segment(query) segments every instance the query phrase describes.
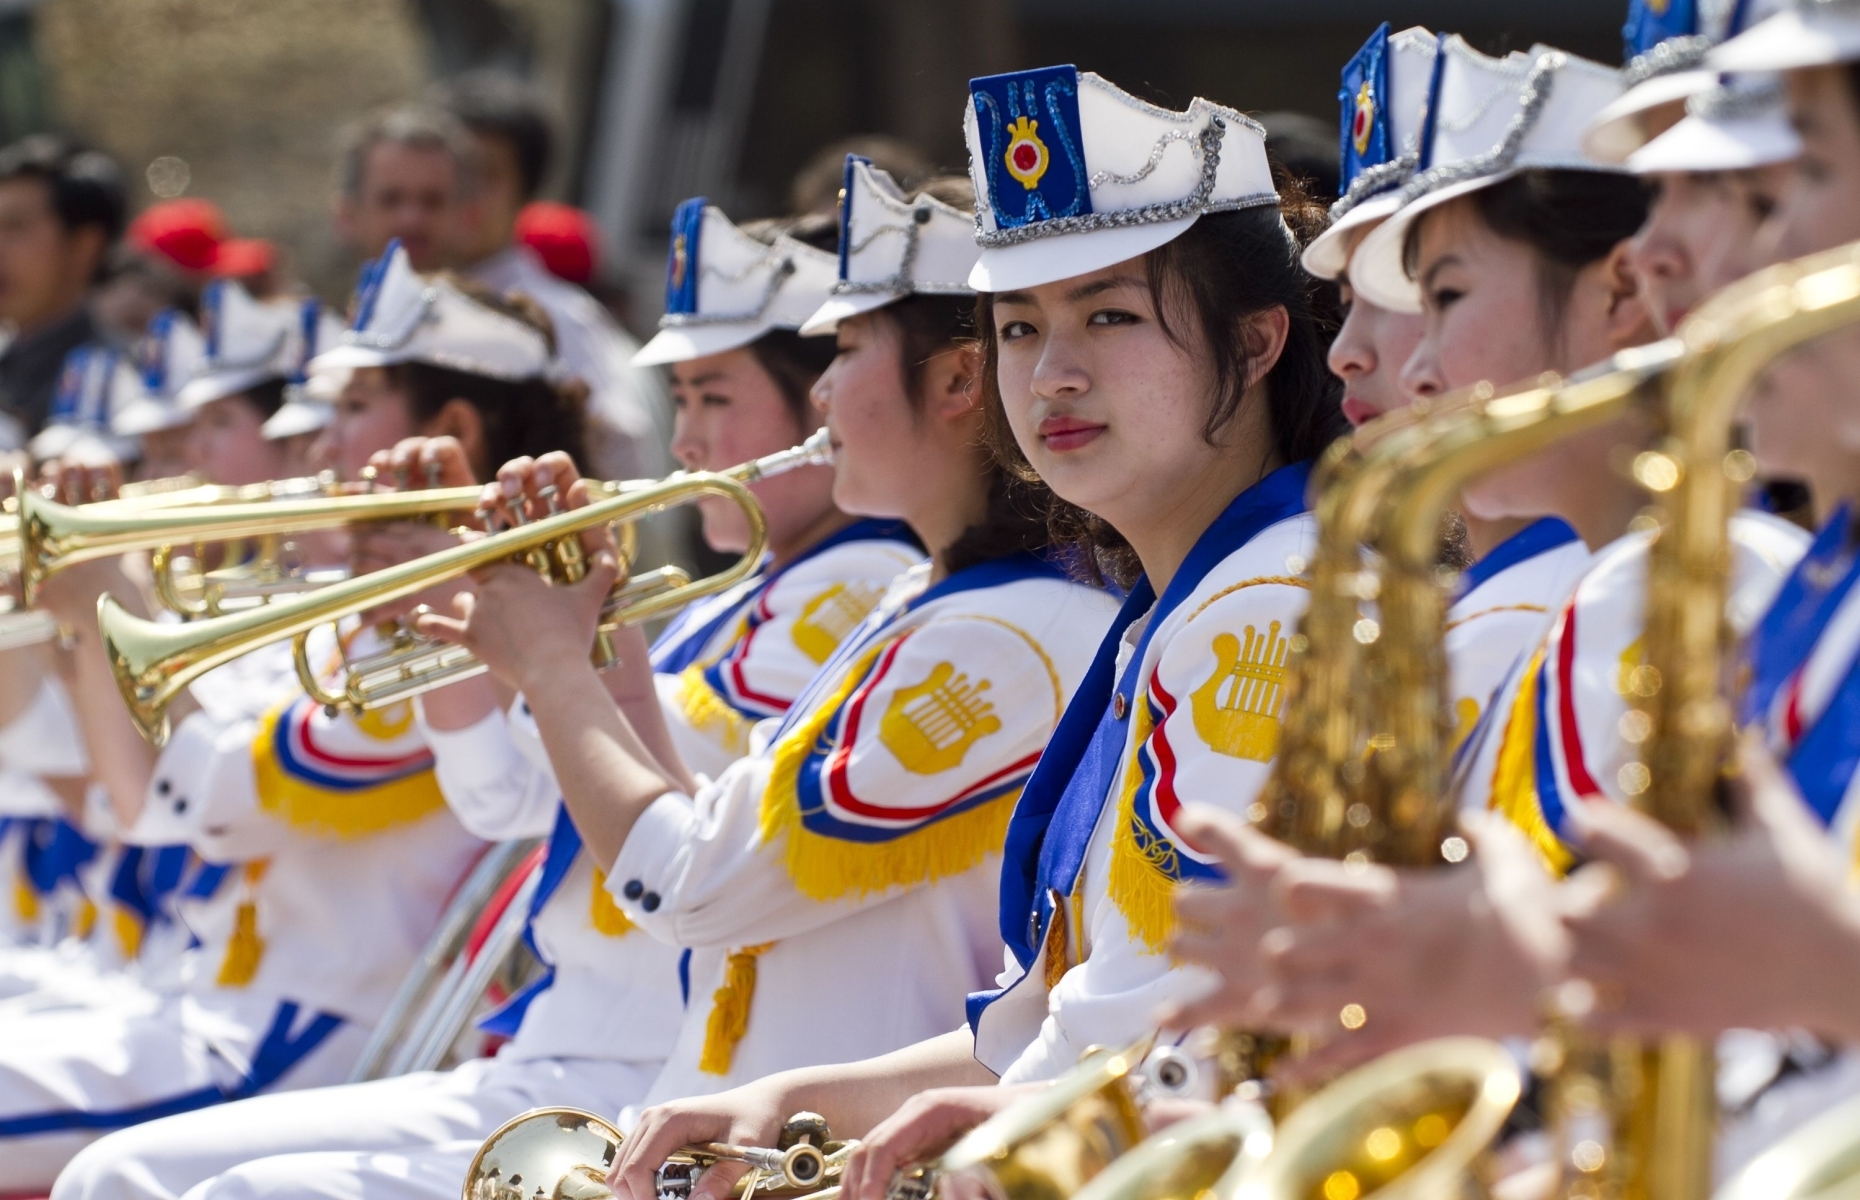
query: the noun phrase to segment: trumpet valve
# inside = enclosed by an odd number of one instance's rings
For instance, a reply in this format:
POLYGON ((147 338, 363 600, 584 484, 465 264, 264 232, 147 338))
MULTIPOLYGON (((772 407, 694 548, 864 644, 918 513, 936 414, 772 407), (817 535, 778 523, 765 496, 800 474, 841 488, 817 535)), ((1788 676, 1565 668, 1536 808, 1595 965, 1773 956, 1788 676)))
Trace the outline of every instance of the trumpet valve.
POLYGON ((788 1148, 780 1157, 780 1170, 783 1178, 790 1187, 802 1190, 810 1190, 819 1187, 826 1174, 826 1161, 823 1152, 813 1144, 801 1143, 788 1148))

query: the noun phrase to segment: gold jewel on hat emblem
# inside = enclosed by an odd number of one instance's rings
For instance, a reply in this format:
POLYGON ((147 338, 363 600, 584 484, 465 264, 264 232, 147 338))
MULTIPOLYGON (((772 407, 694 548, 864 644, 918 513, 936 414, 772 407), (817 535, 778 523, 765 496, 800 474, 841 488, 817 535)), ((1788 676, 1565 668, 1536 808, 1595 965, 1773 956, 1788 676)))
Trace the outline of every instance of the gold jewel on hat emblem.
POLYGON ((1352 145, 1358 155, 1366 154, 1374 128, 1375 118, 1375 103, 1373 90, 1369 81, 1364 81, 1358 91, 1352 125, 1352 145))
POLYGON ((675 236, 672 249, 671 286, 674 290, 682 288, 685 280, 688 263, 687 236, 681 233, 675 236))
POLYGON ((1007 127, 1010 139, 1005 156, 1005 162, 1008 172, 1029 191, 1034 190, 1050 164, 1048 149, 1037 134, 1038 122, 1023 116, 1007 127))

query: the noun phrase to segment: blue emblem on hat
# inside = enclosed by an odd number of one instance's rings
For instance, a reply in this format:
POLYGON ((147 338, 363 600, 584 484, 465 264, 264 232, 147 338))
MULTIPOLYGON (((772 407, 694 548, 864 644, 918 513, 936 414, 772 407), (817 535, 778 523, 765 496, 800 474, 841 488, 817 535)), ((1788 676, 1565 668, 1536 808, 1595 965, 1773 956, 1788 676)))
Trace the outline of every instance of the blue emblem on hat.
POLYGON ((1075 66, 1066 65, 971 79, 970 88, 984 155, 989 204, 998 229, 1020 228, 1039 221, 1083 215, 1092 212, 1089 184, 1079 143, 1078 73, 1075 66))
POLYGON ((1340 195, 1348 193, 1351 183, 1367 169, 1386 163, 1394 157, 1388 112, 1389 94, 1388 61, 1390 26, 1385 21, 1344 67, 1338 96, 1340 105, 1340 195))
POLYGON ((300 328, 302 349, 289 381, 298 384, 306 383, 308 363, 320 352, 319 341, 321 323, 322 305, 319 299, 313 296, 304 300, 300 310, 300 328))
POLYGON ((48 425, 80 425, 100 429, 105 423, 107 415, 108 385, 118 357, 114 351, 98 346, 80 346, 69 352, 65 359, 57 388, 48 416, 48 425))
POLYGON ((168 350, 172 327, 180 315, 177 309, 167 308, 158 312, 150 322, 145 337, 138 343, 139 366, 144 383, 148 390, 160 394, 164 393, 168 368, 168 350))
POLYGON ((1663 42, 1676 38, 1694 36, 1699 32, 1697 0, 1631 0, 1623 33, 1625 46, 1624 59, 1631 62, 1663 42))
POLYGON ((695 197, 682 202, 674 212, 671 224, 671 242, 668 255, 665 311, 669 314, 696 314, 698 310, 698 289, 697 285, 701 227, 708 202, 704 197, 695 197))
POLYGON ((872 160, 849 152, 844 163, 842 187, 840 193, 839 204, 838 277, 842 282, 848 280, 852 237, 851 219, 856 167, 861 164, 870 166, 872 160))
POLYGON ((390 264, 401 245, 398 238, 390 240, 379 258, 364 263, 357 284, 355 314, 352 329, 359 331, 368 329, 372 320, 383 283, 390 264))
POLYGON ((219 348, 220 330, 223 320, 222 310, 227 281, 217 280, 209 284, 203 294, 201 302, 201 325, 205 340, 205 353, 209 363, 216 362, 220 357, 219 348))

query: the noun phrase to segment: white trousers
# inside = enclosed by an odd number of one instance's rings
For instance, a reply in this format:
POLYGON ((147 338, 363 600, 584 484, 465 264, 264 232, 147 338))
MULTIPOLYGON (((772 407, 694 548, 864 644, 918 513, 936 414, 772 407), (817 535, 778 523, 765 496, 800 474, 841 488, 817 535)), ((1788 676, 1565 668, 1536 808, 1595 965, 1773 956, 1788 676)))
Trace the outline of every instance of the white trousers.
POLYGON ((364 1083, 261 1096, 208 1110, 166 1118, 115 1133, 84 1150, 58 1179, 52 1200, 291 1200, 310 1197, 353 1200, 458 1200, 465 1172, 484 1138, 507 1119, 537 1106, 571 1106, 609 1116, 643 1096, 661 1064, 606 1061, 496 1058, 471 1061, 449 1072, 428 1072, 364 1083))
POLYGON ((76 939, 68 939, 53 946, 13 946, 0 950, 0 1025, 18 1012, 61 1007, 96 1007, 145 989, 129 970, 104 964, 89 945, 76 939))
POLYGON ((366 1040, 367 1030, 272 998, 218 993, 205 997, 136 991, 120 994, 97 1006, 22 1010, 17 999, 0 1009, 0 1194, 44 1192, 79 1149, 115 1130, 164 1115, 221 1104, 228 1098, 260 1089, 321 1086, 341 1079, 366 1040))

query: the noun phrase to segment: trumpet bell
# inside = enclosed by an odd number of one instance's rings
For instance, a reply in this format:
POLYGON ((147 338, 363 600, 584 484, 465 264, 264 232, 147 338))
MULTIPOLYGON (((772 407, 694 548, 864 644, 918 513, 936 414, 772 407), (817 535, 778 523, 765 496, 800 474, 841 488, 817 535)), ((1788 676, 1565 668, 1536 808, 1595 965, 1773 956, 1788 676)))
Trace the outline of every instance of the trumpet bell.
POLYGON ((1295 1109, 1280 1128, 1272 1151, 1258 1168, 1237 1179, 1228 1200, 1424 1200, 1462 1195, 1485 1149, 1496 1138, 1522 1090, 1518 1068, 1502 1045, 1478 1038, 1448 1038, 1414 1045, 1389 1054, 1343 1076, 1295 1109))
POLYGON ((614 1126, 592 1113, 570 1108, 544 1108, 524 1113, 502 1124, 481 1146, 465 1176, 461 1200, 612 1200, 604 1178, 616 1161, 623 1138, 614 1126))
POLYGON ((1717 1190, 1713 1200, 1855 1200, 1860 1197, 1860 1098, 1851 1099, 1818 1116, 1750 1161, 1717 1190))
POLYGON ((1121 1050, 1098 1050, 1087 1055, 1077 1067, 1042 1091, 991 1118, 962 1138, 935 1166, 936 1177, 963 1175, 979 1183, 993 1200, 1066 1200, 1144 1138, 1144 1124, 1127 1078, 1139 1066, 1148 1047, 1145 1043, 1121 1050))

